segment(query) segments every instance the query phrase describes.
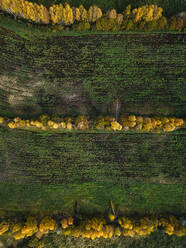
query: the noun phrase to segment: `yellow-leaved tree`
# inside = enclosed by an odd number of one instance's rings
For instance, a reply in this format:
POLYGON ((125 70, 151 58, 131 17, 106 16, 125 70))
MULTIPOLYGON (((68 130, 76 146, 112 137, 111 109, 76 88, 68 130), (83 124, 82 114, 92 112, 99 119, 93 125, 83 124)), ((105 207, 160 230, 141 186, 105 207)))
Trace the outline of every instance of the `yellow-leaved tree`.
POLYGON ((53 24, 58 24, 69 25, 73 24, 74 20, 73 10, 70 6, 69 4, 65 3, 64 8, 62 4, 56 5, 52 5, 49 9, 50 18, 53 24))
POLYGON ((63 5, 61 4, 57 5, 52 5, 49 9, 50 20, 52 21, 52 24, 62 24, 62 17, 63 5))
POLYGON ((73 16, 73 22, 77 21, 78 23, 80 20, 80 12, 79 8, 73 7, 72 6, 73 16))
POLYGON ((97 7, 99 6, 93 5, 92 7, 91 5, 88 11, 88 18, 89 22, 94 22, 98 19, 102 17, 102 12, 100 8, 97 7))
POLYGON ((115 9, 113 9, 107 12, 107 17, 110 19, 116 19, 117 17, 117 13, 115 9))
POLYGON ((49 22, 49 14, 47 8, 42 5, 38 5, 38 4, 22 0, 1 0, 0 3, 0 5, 1 9, 6 11, 16 16, 20 16, 26 19, 34 21, 34 22, 48 24, 49 22))
POLYGON ((39 6, 38 14, 39 18, 39 22, 46 24, 48 24, 50 20, 49 17, 49 13, 46 7, 42 5, 39 6))
POLYGON ((73 24, 73 13, 72 9, 68 3, 65 3, 65 8, 63 9, 64 17, 64 21, 65 25, 69 25, 73 24))
POLYGON ((163 9, 162 8, 152 4, 153 5, 145 5, 138 8, 136 8, 132 10, 133 20, 136 22, 142 21, 143 20, 147 22, 149 22, 153 20, 159 20, 157 19, 161 18, 163 9))
POLYGON ((79 7, 80 15, 80 21, 88 21, 88 19, 87 10, 82 6, 84 5, 80 5, 79 7))

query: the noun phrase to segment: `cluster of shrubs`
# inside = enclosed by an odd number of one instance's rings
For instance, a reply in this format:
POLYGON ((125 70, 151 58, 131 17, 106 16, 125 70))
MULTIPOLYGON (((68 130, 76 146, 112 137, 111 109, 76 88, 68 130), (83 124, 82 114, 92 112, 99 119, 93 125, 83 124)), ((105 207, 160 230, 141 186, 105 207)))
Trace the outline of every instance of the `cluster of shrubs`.
POLYGON ((89 120, 85 115, 80 115, 75 118, 70 117, 60 118, 51 118, 47 115, 42 115, 36 120, 24 120, 18 117, 11 120, 0 117, 0 124, 8 127, 12 129, 17 128, 23 128, 35 130, 35 129, 46 130, 54 129, 69 130, 91 130, 98 129, 96 130, 117 131, 128 131, 151 132, 158 132, 156 133, 165 132, 170 132, 180 128, 184 127, 184 121, 182 118, 170 117, 145 117, 125 114, 120 116, 118 122, 114 117, 108 116, 99 116, 94 120, 89 120))
POLYGON ((174 16, 168 19, 162 15, 163 9, 154 4, 149 5, 145 5, 138 8, 131 9, 131 5, 127 6, 123 13, 117 13, 115 9, 113 9, 103 14, 101 9, 95 5, 91 6, 87 11, 81 4, 78 9, 77 7, 70 7, 69 3, 54 5, 50 6, 49 9, 41 5, 23 0, 0 0, 0 9, 1 9, 12 14, 16 17, 21 17, 36 23, 48 24, 50 23, 54 25, 57 24, 61 25, 63 27, 67 26, 66 30, 69 30, 69 26, 73 30, 83 31, 84 30, 110 31, 125 30, 142 30, 146 31, 159 30, 167 30, 186 31, 186 27, 183 18, 174 16))
POLYGON ((151 234, 152 232, 160 230, 164 232, 169 235, 183 236, 186 235, 186 231, 185 220, 179 219, 171 215, 167 217, 160 217, 158 218, 152 217, 132 218, 124 216, 115 216, 114 214, 110 214, 107 216, 99 216, 93 217, 89 219, 85 218, 77 221, 77 217, 72 217, 70 216, 66 218, 62 217, 56 217, 46 216, 41 219, 35 216, 29 216, 25 219, 8 219, 4 217, 1 217, 0 222, 0 235, 7 236, 12 236, 16 240, 26 238, 35 235, 39 239, 45 234, 51 233, 55 233, 67 236, 71 235, 74 237, 79 237, 90 238, 93 240, 100 237, 107 238, 111 238, 114 236, 126 236, 130 237, 143 236, 151 234))
POLYGON ((131 218, 127 217, 117 217, 113 214, 110 214, 106 219, 104 216, 94 217, 90 219, 83 220, 78 226, 70 226, 66 228, 62 228, 61 234, 66 235, 71 235, 75 237, 79 237, 90 238, 93 240, 100 237, 107 238, 111 238, 114 236, 126 236, 130 237, 150 235, 153 232, 159 229, 163 229, 166 234, 171 235, 183 236, 186 235, 186 226, 182 225, 178 219, 172 215, 167 218, 161 217, 163 218, 155 218, 145 217, 138 219, 131 218))
POLYGON ((12 129, 17 128, 37 129, 45 130, 54 129, 64 129, 68 130, 77 129, 84 130, 88 129, 88 121, 86 116, 81 115, 74 119, 70 117, 65 117, 64 119, 56 118, 51 118, 47 115, 42 115, 36 120, 25 120, 18 117, 16 117, 13 119, 6 119, 2 117, 0 117, 0 124, 6 126, 7 126, 12 129))
POLYGON ((109 220, 108 220, 102 216, 96 217, 82 221, 79 226, 74 226, 64 229, 63 228, 61 233, 64 235, 71 235, 75 237, 79 237, 90 238, 93 240, 96 238, 101 238, 99 237, 107 238, 111 238, 114 236, 128 236, 133 237, 137 235, 147 235, 156 230, 157 230, 158 225, 158 221, 155 219, 151 219, 146 217, 139 219, 141 220, 136 220, 129 218, 125 217, 121 217, 117 219, 116 220, 114 215, 113 214, 113 218, 109 218, 109 220))
POLYGON ((7 234, 9 234, 13 236, 15 240, 21 239, 35 235, 39 238, 44 234, 46 234, 50 231, 54 231, 56 227, 56 220, 49 216, 45 216, 40 222, 35 216, 28 216, 25 221, 19 220, 2 220, 0 224, 0 235, 7 234))
POLYGON ((138 131, 146 132, 153 131, 158 133, 163 132, 169 132, 173 131, 178 128, 182 127, 184 124, 184 120, 180 118, 172 117, 146 117, 131 115, 122 115, 121 117, 120 115, 119 121, 123 126, 125 129, 126 130, 132 129, 138 131))

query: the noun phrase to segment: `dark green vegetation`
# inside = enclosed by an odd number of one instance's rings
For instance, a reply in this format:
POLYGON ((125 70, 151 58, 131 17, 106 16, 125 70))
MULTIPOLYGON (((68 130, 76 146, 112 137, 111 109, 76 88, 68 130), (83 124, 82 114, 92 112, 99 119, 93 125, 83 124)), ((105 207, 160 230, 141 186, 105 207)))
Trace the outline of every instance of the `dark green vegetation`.
POLYGON ((147 4, 156 4, 161 7, 162 7, 164 11, 163 13, 165 16, 169 16, 174 15, 186 9, 186 3, 185 1, 175 0, 128 0, 79 0, 30 0, 28 1, 35 2, 41 4, 42 4, 48 7, 52 5, 52 4, 56 4, 68 2, 71 6, 79 7, 80 4, 84 4, 83 5, 87 10, 91 5, 95 4, 99 6, 105 13, 108 9, 109 10, 114 8, 120 13, 125 9, 128 4, 130 4, 132 8, 140 7, 141 6, 147 4))
POLYGON ((7 130, 1 129, 0 138, 1 177, 2 181, 0 192, 1 205, 8 210, 26 211, 30 205, 29 211, 68 211, 73 205, 74 200, 78 198, 82 201, 83 210, 90 212, 104 212, 110 198, 126 212, 148 214, 168 213, 168 212, 180 215, 185 213, 186 207, 186 202, 184 196, 186 193, 186 189, 184 185, 185 180, 184 165, 186 158, 185 150, 186 142, 186 137, 185 133, 164 135, 146 134, 104 134, 100 133, 94 134, 62 134, 60 133, 52 134, 44 132, 42 134, 15 130, 7 130))
POLYGON ((4 28, 0 28, 0 66, 1 84, 0 115, 21 115, 24 117, 38 115, 44 112, 46 113, 60 115, 76 115, 80 113, 88 114, 92 117, 99 114, 106 114, 113 111, 111 107, 115 98, 119 97, 122 105, 121 112, 130 112, 149 115, 153 114, 170 115, 174 115, 180 117, 186 117, 186 92, 184 56, 186 48, 186 38, 184 34, 168 33, 150 33, 142 34, 136 33, 116 34, 108 34, 68 33, 64 36, 59 36, 55 37, 49 36, 46 40, 47 33, 43 30, 42 36, 36 37, 38 31, 33 27, 35 39, 27 35, 28 41, 22 37, 28 34, 22 34, 22 30, 18 29, 16 34, 4 28))

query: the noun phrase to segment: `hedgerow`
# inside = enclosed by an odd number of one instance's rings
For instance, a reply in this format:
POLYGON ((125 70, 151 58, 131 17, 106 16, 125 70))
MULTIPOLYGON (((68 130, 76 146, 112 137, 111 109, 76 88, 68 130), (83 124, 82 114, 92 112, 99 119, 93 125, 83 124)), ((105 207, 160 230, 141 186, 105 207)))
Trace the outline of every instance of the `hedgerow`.
POLYGON ((100 237, 107 238, 111 238, 115 236, 136 237, 141 236, 145 236, 149 235, 153 232, 160 230, 169 235, 175 235, 180 237, 186 235, 186 230, 185 221, 172 215, 167 216, 153 217, 146 216, 139 218, 117 215, 113 212, 105 216, 103 215, 97 216, 90 218, 85 217, 80 219, 78 215, 62 217, 45 216, 41 219, 37 216, 28 216, 21 219, 15 218, 2 218, 0 222, 0 235, 6 236, 13 236, 14 239, 17 240, 30 237, 34 235, 39 239, 44 235, 51 233, 55 233, 66 236, 70 235, 77 238, 78 237, 89 238, 93 240, 100 237))
POLYGON ((68 117, 57 119, 51 118, 47 115, 41 115, 38 119, 34 120, 25 120, 18 117, 11 119, 0 117, 0 125, 13 129, 16 128, 37 129, 44 130, 56 129, 61 130, 95 130, 118 131, 126 131, 149 132, 154 132, 158 133, 165 132, 170 132, 184 127, 184 121, 182 118, 157 116, 151 117, 147 117, 131 115, 121 115, 118 121, 116 121, 115 117, 107 116, 98 116, 95 120, 91 120, 87 117, 82 115, 77 116, 76 118, 68 117))

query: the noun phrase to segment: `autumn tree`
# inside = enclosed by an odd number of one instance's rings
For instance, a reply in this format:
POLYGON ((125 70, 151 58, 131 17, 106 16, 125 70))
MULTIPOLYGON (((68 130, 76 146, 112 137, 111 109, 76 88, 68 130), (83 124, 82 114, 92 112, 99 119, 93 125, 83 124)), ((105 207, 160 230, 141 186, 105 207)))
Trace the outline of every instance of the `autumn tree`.
POLYGON ((115 9, 113 9, 107 12, 107 17, 110 19, 116 19, 117 17, 117 13, 115 9))
POLYGON ((100 18, 102 17, 102 12, 100 8, 99 8, 95 5, 91 6, 90 7, 87 14, 88 16, 88 21, 90 22, 94 22, 100 18))
POLYGON ((143 20, 147 22, 149 22, 153 20, 158 20, 162 15, 163 8, 162 10, 162 8, 157 6, 158 5, 146 5, 142 6, 138 8, 133 9, 132 11, 133 19, 135 22, 139 22, 139 21, 143 20))
POLYGON ((80 12, 79 8, 73 7, 72 6, 73 18, 73 22, 77 21, 78 23, 80 20, 80 12))
POLYGON ((48 24, 49 22, 49 14, 47 8, 42 5, 38 5, 38 4, 22 0, 1 0, 0 5, 2 9, 10 13, 16 15, 14 16, 19 16, 32 21, 34 22, 48 24))
POLYGON ((80 21, 88 21, 88 17, 87 10, 82 6, 84 5, 80 5, 79 7, 80 15, 80 21))

